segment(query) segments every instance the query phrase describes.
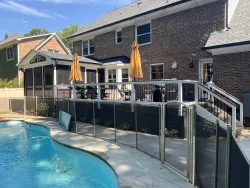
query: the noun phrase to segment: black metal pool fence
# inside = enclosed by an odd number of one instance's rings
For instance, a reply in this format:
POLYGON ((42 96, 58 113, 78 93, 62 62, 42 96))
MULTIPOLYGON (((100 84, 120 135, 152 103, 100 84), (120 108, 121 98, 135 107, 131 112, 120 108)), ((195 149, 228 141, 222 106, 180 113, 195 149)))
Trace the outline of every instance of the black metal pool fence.
POLYGON ((236 139, 232 133, 231 127, 228 126, 227 129, 221 127, 219 121, 217 123, 213 123, 206 119, 198 115, 196 116, 195 147, 196 179, 196 183, 199 188, 250 188, 249 180, 250 176, 249 171, 249 164, 242 151, 241 151, 236 139))
MULTIPOLYGON (((67 112, 72 115, 72 119, 70 131, 91 136, 119 142, 136 148, 148 154, 153 157, 160 159, 161 152, 160 143, 161 109, 160 104, 153 104, 149 105, 137 104, 131 105, 131 103, 103 102, 99 103, 95 100, 89 101, 78 100, 74 101, 67 98, 47 98, 25 97, 23 98, 8 98, 0 99, 0 111, 8 111, 15 112, 20 115, 27 115, 48 117, 52 117, 56 118, 60 110, 67 112), (157 143, 159 144, 152 145, 151 140, 157 143)), ((224 127, 219 123, 214 123, 196 113, 195 129, 193 130, 195 141, 195 179, 196 185, 200 188, 250 188, 249 180, 250 170, 248 161, 245 157, 238 144, 237 140, 232 133, 231 127, 224 127)), ((182 141, 186 134, 186 115, 179 116, 178 105, 168 105, 166 109, 165 118, 166 123, 165 128, 166 133, 165 137, 176 138, 182 141)))

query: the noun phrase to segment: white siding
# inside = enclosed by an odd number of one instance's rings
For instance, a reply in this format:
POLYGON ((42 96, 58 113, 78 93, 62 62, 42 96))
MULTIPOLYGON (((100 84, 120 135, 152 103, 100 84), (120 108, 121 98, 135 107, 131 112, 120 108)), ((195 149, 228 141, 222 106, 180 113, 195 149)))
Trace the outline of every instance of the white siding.
POLYGON ((232 18, 236 8, 239 1, 240 0, 228 0, 228 21, 229 25, 232 18))

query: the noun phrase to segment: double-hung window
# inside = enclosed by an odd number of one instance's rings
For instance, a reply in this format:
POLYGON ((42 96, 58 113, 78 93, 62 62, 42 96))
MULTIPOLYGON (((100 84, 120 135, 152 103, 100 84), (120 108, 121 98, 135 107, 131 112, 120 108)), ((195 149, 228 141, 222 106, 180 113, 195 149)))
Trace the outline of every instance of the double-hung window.
POLYGON ((95 51, 94 44, 94 39, 89 40, 83 41, 83 56, 93 55, 95 51))
POLYGON ((13 60, 14 58, 14 50, 12 45, 11 47, 10 47, 6 49, 6 53, 7 61, 13 60))
POLYGON ((151 23, 149 23, 147 24, 141 25, 136 27, 136 35, 137 35, 136 37, 139 45, 151 43, 151 23))
POLYGON ((129 82, 129 73, 128 69, 122 69, 122 82, 129 82))
POLYGON ((160 80, 164 78, 164 69, 163 64, 158 64, 160 65, 151 65, 151 80, 160 80))
POLYGON ((123 39, 122 33, 122 29, 118 29, 120 30, 116 30, 116 44, 118 44, 122 43, 123 39))

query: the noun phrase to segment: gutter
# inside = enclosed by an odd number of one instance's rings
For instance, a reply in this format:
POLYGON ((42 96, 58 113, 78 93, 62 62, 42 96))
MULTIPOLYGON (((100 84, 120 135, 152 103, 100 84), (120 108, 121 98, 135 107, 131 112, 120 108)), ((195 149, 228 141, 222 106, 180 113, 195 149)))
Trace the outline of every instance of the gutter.
POLYGON ((243 45, 247 45, 250 44, 250 41, 246 41, 242 42, 239 42, 226 44, 213 46, 206 47, 200 48, 203 50, 217 49, 220 48, 231 47, 243 45))
POLYGON ((84 32, 68 37, 67 39, 71 39, 76 37, 79 36, 95 31, 111 26, 127 21, 133 19, 146 15, 152 13, 168 8, 173 7, 178 5, 183 4, 192 0, 182 0, 171 4, 169 4, 155 9, 136 15, 128 18, 122 19, 124 20, 119 20, 119 21, 108 24, 94 29, 84 32))

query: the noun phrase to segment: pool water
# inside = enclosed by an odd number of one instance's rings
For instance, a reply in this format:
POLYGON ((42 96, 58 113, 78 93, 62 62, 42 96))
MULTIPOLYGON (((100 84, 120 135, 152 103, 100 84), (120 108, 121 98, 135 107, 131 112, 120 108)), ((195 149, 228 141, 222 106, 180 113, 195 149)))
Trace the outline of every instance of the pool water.
POLYGON ((45 187, 62 188, 108 188, 117 188, 117 178, 114 172, 106 163, 94 156, 81 151, 68 148, 54 142, 50 137, 49 131, 45 128, 35 125, 28 125, 24 122, 12 121, 7 122, 0 122, 0 188, 41 188, 45 187))

